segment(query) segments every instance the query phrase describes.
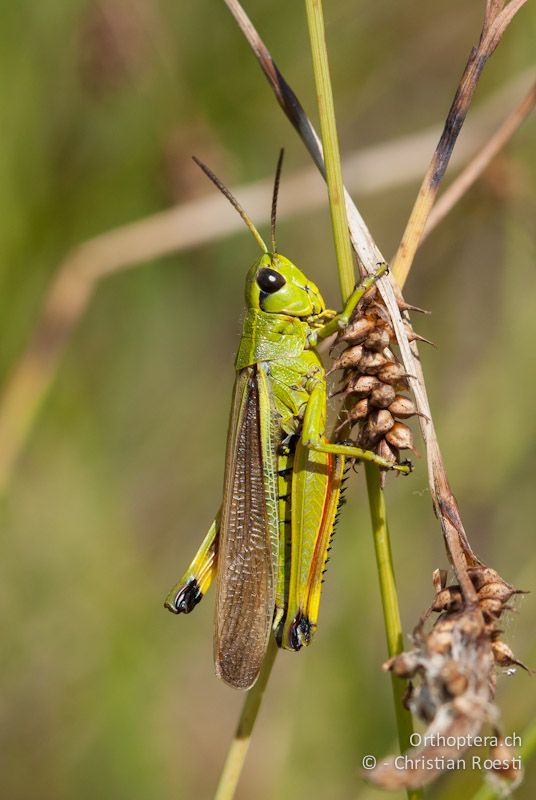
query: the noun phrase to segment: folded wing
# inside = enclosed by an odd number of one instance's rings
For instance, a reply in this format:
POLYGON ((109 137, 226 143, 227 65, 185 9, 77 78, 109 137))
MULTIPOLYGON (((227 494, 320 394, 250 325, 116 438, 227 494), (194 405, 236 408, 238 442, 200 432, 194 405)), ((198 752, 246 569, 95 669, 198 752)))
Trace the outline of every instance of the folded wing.
POLYGON ((236 381, 228 440, 218 560, 215 636, 215 665, 217 675, 234 688, 248 689, 259 675, 271 630, 274 610, 278 546, 277 478, 272 415, 266 377, 258 365, 240 371, 236 381))

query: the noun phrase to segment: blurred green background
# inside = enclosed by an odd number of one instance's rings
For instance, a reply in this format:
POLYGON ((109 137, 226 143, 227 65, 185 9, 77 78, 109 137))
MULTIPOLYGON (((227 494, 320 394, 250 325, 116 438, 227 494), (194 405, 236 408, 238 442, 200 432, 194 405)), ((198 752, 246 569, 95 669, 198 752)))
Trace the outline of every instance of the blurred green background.
MULTIPOLYGON (((219 505, 233 358, 239 337, 244 274, 258 252, 247 231, 119 274, 103 281, 74 336, 2 503, 3 552, 1 561, 2 635, 0 720, 2 797, 11 800, 211 798, 242 700, 212 675, 212 596, 187 618, 175 618, 161 608, 164 595, 189 561, 219 505)), ((20 0, 1 4, 0 46, 1 128, 0 232, 1 378, 5 380, 24 348, 38 317, 44 295, 62 257, 74 245, 96 234, 214 191, 189 162, 193 152, 208 162, 230 186, 271 176, 279 146, 287 147, 286 175, 309 163, 304 151, 279 108, 223 2, 155 0, 20 0)), ((439 345, 423 354, 431 401, 450 477, 474 548, 508 580, 525 589, 534 587, 534 467, 536 452, 535 265, 535 122, 531 120, 419 252, 406 292, 407 299, 434 312, 416 320, 417 329, 439 345)), ((379 798, 358 776, 362 755, 393 752, 396 740, 389 679, 380 670, 386 651, 363 476, 354 480, 328 571, 318 635, 310 651, 279 656, 238 794, 241 799, 379 798)), ((325 9, 343 154, 443 121, 470 47, 478 36, 483 3, 364 0, 328 0, 325 9)), ((431 599, 431 570, 447 565, 421 459, 411 480, 388 481, 388 502, 404 629, 408 634, 431 599)), ((313 86, 303 5, 282 0, 250 0, 246 7, 292 85, 315 120, 313 86)), ((324 209, 279 220, 279 247, 320 284, 331 307, 339 304, 328 212, 324 209)), ((530 3, 516 19, 483 75, 474 106, 531 64, 536 24, 536 8, 530 3)), ((419 183, 354 197, 384 253, 394 253, 419 183)), ((504 729, 520 731, 536 716, 533 680, 523 673, 497 680, 504 729)), ((520 659, 535 666, 534 595, 527 595, 506 620, 507 639, 520 659)), ((448 774, 428 792, 433 798, 469 797, 482 775, 448 774)), ((518 798, 535 796, 536 772, 530 768, 518 798)), ((423 172, 431 153, 422 151, 423 172)))

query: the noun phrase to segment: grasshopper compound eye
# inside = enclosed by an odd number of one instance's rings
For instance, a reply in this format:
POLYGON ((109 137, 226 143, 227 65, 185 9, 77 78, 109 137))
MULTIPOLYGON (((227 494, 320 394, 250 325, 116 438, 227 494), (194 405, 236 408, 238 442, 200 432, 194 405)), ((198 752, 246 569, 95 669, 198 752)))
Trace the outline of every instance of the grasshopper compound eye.
POLYGON ((276 292, 284 286, 286 282, 284 277, 279 273, 269 268, 261 268, 257 276, 257 283, 262 292, 269 294, 276 292))

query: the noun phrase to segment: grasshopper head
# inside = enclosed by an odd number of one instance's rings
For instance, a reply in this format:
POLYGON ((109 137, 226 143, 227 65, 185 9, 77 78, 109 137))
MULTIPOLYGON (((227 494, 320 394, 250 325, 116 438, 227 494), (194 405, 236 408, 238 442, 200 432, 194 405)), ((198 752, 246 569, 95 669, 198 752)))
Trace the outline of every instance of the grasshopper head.
POLYGON ((312 282, 288 259, 278 253, 265 253, 251 268, 248 274, 246 282, 246 302, 249 309, 258 309, 267 313, 282 314, 306 318, 320 314, 325 310, 325 303, 316 285, 312 282))

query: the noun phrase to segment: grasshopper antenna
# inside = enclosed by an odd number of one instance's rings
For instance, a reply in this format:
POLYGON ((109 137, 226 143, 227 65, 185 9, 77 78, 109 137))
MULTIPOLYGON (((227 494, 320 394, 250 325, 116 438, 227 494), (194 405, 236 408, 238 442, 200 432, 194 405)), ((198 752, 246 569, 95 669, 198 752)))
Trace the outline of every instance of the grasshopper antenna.
POLYGON ((281 173, 284 154, 284 148, 281 148, 278 159, 275 176, 272 199, 271 214, 271 236, 272 252, 276 253, 276 228, 277 206, 278 197, 281 173))
POLYGON ((195 156, 192 156, 193 160, 228 200, 239 214, 263 251, 267 253, 268 249, 264 241, 250 218, 237 200, 230 191, 210 169, 208 166, 195 156))

